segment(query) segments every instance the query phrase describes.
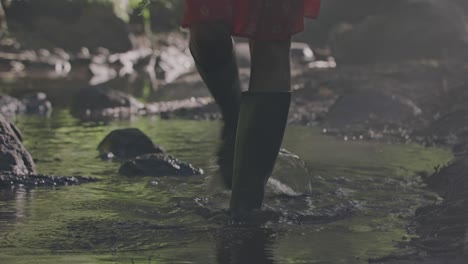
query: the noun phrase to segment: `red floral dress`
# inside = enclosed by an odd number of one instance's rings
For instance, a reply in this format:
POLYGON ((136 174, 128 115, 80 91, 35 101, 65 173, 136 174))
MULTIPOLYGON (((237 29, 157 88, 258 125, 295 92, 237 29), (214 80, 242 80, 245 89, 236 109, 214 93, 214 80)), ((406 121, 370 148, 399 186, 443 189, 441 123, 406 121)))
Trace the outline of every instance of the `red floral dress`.
POLYGON ((195 23, 211 21, 223 21, 228 23, 231 27, 233 35, 257 39, 265 39, 269 40, 289 38, 292 35, 304 29, 304 17, 313 18, 317 18, 320 7, 320 0, 185 0, 185 13, 183 26, 187 27, 195 23))

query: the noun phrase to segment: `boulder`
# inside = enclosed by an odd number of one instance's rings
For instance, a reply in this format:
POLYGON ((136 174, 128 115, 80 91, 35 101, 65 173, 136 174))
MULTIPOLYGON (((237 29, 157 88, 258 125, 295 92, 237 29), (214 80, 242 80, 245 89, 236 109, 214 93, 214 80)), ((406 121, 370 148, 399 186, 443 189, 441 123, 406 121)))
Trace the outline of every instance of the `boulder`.
POLYGON ((449 201, 460 200, 466 200, 467 195, 466 190, 468 187, 468 156, 463 156, 458 158, 457 158, 449 164, 440 168, 436 168, 436 172, 431 175, 425 179, 428 186, 432 189, 436 191, 446 199, 449 201))
POLYGON ((337 25, 341 23, 358 23, 370 15, 373 15, 390 10, 394 6, 400 2, 405 0, 376 1, 374 0, 357 0, 351 1, 333 0, 321 1, 321 6, 319 16, 316 20, 306 20, 306 25, 304 33, 298 35, 294 38, 299 41, 303 41, 313 45, 322 47, 328 45, 330 35, 329 32, 337 25))
MULTIPOLYGON (((467 258, 464 249, 466 246, 466 235, 468 215, 468 198, 467 194, 468 182, 468 161, 466 156, 453 161, 451 164, 441 168, 437 168, 436 172, 425 179, 429 187, 438 193, 441 197, 435 197, 436 202, 417 208, 415 212, 414 220, 411 224, 411 228, 416 236, 407 244, 411 247, 415 247, 420 252, 417 256, 429 256, 431 260, 437 259, 434 257, 442 257, 443 261, 436 261, 432 263, 452 263, 449 260, 459 259, 462 264, 467 258)), ((410 263, 431 263, 422 260, 410 263)))
POLYGON ((0 173, 10 173, 14 175, 24 175, 35 174, 36 172, 35 164, 30 154, 23 145, 21 141, 21 135, 18 129, 14 125, 7 121, 4 117, 0 115, 0 173))
POLYGON ((169 176, 186 176, 199 175, 203 174, 203 170, 199 168, 196 168, 190 164, 181 161, 171 156, 159 153, 159 154, 154 153, 152 154, 147 154, 137 157, 133 160, 125 162, 120 168, 119 171, 120 174, 128 176, 152 176, 156 177, 169 176))
POLYGON ((144 154, 155 153, 163 153, 164 151, 161 147, 157 145, 146 135, 140 130, 136 128, 129 128, 125 129, 121 129, 113 131, 104 138, 98 146, 98 150, 102 158, 106 159, 114 157, 120 159, 130 159, 144 154))
POLYGON ((370 63, 384 61, 393 61, 413 59, 439 59, 449 57, 468 56, 468 29, 464 13, 457 4, 452 1, 424 0, 412 1, 408 0, 397 2, 387 11, 371 15, 357 23, 345 23, 337 27, 332 34, 331 42, 334 54, 338 63, 352 64, 357 63, 370 63))
POLYGON ((144 110, 144 104, 140 102, 129 94, 106 87, 98 86, 92 86, 80 90, 74 97, 71 108, 72 115, 78 118, 93 118, 116 117, 127 117, 136 114, 140 111, 144 110))
POLYGON ((363 125, 367 125, 376 123, 395 124, 401 125, 421 114, 422 110, 409 99, 399 96, 380 92, 368 91, 359 91, 354 93, 346 94, 339 98, 331 108, 325 119, 325 123, 328 128, 339 129, 343 129, 357 127, 363 125))

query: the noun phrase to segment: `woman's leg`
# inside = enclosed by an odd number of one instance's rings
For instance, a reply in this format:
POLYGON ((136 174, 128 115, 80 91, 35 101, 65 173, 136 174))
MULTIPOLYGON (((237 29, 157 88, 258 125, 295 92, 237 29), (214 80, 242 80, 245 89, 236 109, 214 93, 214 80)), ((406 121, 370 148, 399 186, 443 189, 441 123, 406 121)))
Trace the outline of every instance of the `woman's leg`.
POLYGON ((249 88, 249 91, 254 92, 289 92, 291 89, 290 50, 291 44, 291 39, 285 40, 268 41, 262 40, 251 40, 250 48, 251 50, 251 59, 252 63, 251 68, 251 76, 249 88))
POLYGON ((276 41, 251 41, 251 48, 252 66, 249 91, 242 95, 234 157, 233 188, 230 207, 234 213, 240 213, 258 209, 262 206, 265 186, 273 170, 281 145, 286 125, 291 97, 290 86, 290 51, 291 39, 276 41))
POLYGON ((223 182, 227 188, 231 188, 232 180, 232 167, 234 148, 235 135, 237 126, 241 95, 239 75, 229 26, 222 22, 217 21, 195 24, 190 26, 190 49, 196 63, 196 67, 219 107, 223 116, 224 124, 222 135, 222 142, 218 154, 218 162, 223 182))

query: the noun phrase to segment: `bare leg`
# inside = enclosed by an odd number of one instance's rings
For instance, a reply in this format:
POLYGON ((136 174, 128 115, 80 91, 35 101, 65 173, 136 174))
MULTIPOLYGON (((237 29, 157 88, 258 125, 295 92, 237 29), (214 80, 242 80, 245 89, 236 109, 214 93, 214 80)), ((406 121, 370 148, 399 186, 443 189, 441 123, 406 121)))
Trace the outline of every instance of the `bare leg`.
POLYGON ((212 22, 210 23, 197 24, 190 27, 190 49, 196 63, 197 68, 201 76, 221 110, 223 116, 224 124, 222 135, 222 143, 218 153, 218 161, 223 182, 227 188, 231 188, 232 180, 232 169, 235 135, 237 126, 241 95, 240 83, 238 69, 233 48, 233 42, 230 33, 229 26, 220 22, 212 22))
POLYGON ((233 43, 228 25, 218 22, 205 23, 193 25, 190 29, 190 49, 197 66, 199 73, 221 109, 226 125, 236 124, 241 93, 240 86, 239 75, 233 48, 233 43))
POLYGON ((265 186, 273 170, 281 145, 287 120, 291 96, 290 89, 290 58, 289 53, 291 40, 281 41, 251 41, 252 66, 249 92, 243 94, 239 119, 234 157, 233 188, 230 207, 235 214, 258 209, 262 206, 265 186))

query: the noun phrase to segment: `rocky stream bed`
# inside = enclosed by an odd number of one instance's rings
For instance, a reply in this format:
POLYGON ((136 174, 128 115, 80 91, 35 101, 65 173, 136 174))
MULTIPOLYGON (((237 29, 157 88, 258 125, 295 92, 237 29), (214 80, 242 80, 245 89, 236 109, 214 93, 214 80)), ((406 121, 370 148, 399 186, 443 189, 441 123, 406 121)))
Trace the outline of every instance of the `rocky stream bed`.
MULTIPOLYGON (((291 53, 294 94, 288 121, 292 132, 286 139, 287 146, 298 148, 299 155, 283 150, 274 179, 270 181, 266 209, 252 220, 252 225, 233 226, 225 210, 228 193, 212 190, 216 173, 210 154, 215 149, 220 113, 194 68, 187 46, 185 33, 161 32, 153 43, 141 32, 138 15, 131 16, 129 26, 118 19, 108 7, 94 8, 77 2, 48 18, 40 2, 15 1, 5 9, 10 29, 17 39, 0 35, 0 203, 4 202, 5 209, 0 208, 0 223, 5 222, 5 238, 0 244, 9 257, 19 255, 14 250, 19 243, 33 256, 38 245, 46 245, 42 263, 50 263, 47 255, 73 257, 79 264, 83 257, 97 262, 96 257, 82 253, 90 249, 102 258, 122 263, 134 263, 134 252, 159 252, 158 258, 170 262, 183 259, 196 262, 210 255, 209 263, 247 263, 243 256, 251 252, 256 263, 283 263, 315 259, 321 263, 466 263, 468 256, 468 103, 468 31, 466 26, 467 6, 464 1, 404 0, 386 2, 363 0, 346 3, 340 0, 329 0, 322 6, 322 18, 309 24, 305 34, 298 36, 291 53), (29 217, 37 220, 23 232, 9 228, 29 217), (52 215, 52 228, 43 226, 44 214, 52 215), (178 252, 182 246, 195 251, 194 259, 187 258, 194 252, 178 252), (300 246, 324 243, 316 249, 300 246), (214 245, 216 253, 214 257, 206 252, 214 245), (31 155, 25 145, 34 153, 48 153, 44 156, 31 155), (42 152, 45 146, 58 151, 42 152), (86 183, 83 189, 69 187, 86 183)), ((240 41, 235 45, 244 89, 248 86, 250 61, 247 43, 240 41)), ((135 260, 151 264, 153 255, 135 260)))

